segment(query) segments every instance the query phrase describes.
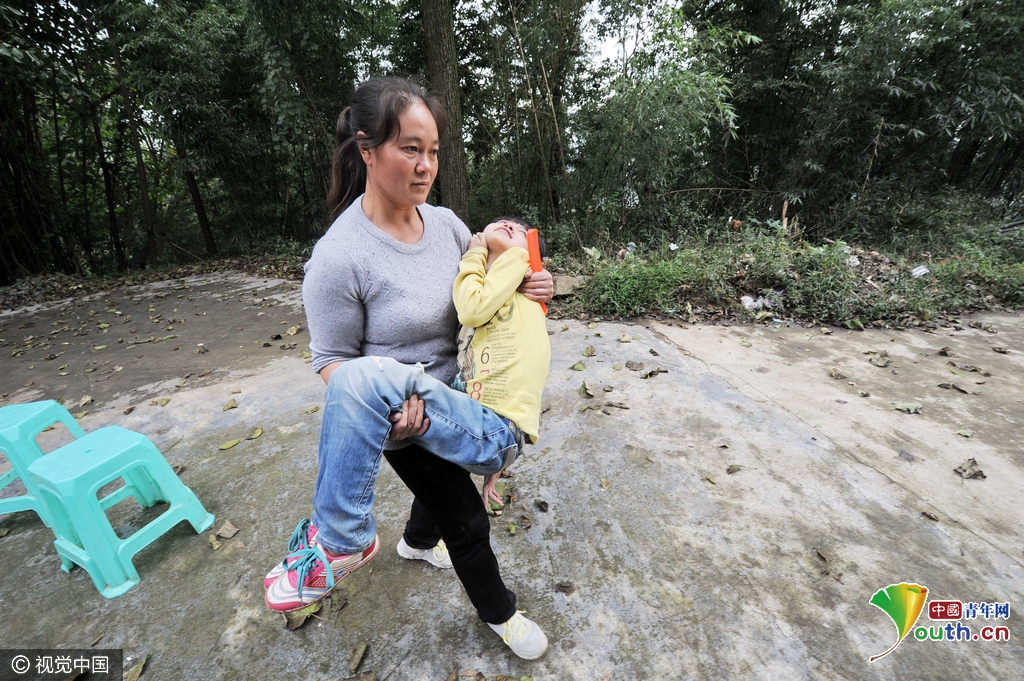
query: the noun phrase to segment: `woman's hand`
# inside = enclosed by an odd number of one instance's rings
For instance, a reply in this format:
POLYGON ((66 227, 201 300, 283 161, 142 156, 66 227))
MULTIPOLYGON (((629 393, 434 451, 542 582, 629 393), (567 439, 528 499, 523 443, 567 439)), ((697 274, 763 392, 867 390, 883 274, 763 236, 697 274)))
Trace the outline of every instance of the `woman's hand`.
POLYGON ((477 248, 482 248, 487 249, 487 245, 486 238, 483 232, 475 233, 471 237, 468 248, 470 249, 477 248))
POLYGON ((545 269, 535 273, 531 270, 528 270, 522 283, 517 290, 529 299, 539 303, 545 303, 551 300, 554 291, 553 280, 551 273, 545 269))
POLYGON ((418 398, 418 395, 414 394, 403 403, 401 412, 394 412, 389 416, 392 426, 389 436, 389 440, 396 441, 402 440, 415 436, 420 436, 426 433, 430 425, 429 419, 424 414, 424 402, 418 398))
POLYGON ((497 493, 495 489, 495 484, 500 476, 500 471, 486 476, 484 481, 482 493, 485 508, 489 508, 490 502, 496 503, 499 508, 504 506, 503 501, 497 493))

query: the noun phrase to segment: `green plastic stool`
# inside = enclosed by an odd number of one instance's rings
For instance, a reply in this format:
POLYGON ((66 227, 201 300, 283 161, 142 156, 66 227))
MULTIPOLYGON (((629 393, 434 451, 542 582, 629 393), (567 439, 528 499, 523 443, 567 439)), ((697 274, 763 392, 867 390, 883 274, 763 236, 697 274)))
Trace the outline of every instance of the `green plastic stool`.
POLYGON ((29 468, 29 474, 53 516, 54 545, 61 558, 63 571, 69 571, 76 563, 87 570, 101 594, 107 598, 114 598, 125 593, 140 581, 132 562, 133 556, 182 521, 188 521, 198 534, 213 526, 214 516, 206 511, 193 492, 180 481, 159 451, 145 436, 117 426, 99 429, 35 461, 29 468), (171 504, 167 510, 126 539, 120 539, 113 529, 104 511, 131 495, 144 508, 163 500, 171 504), (125 485, 99 500, 98 493, 101 488, 119 477, 124 479, 125 485))
POLYGON ((45 504, 40 498, 35 485, 28 475, 28 467, 44 454, 34 437, 58 422, 64 424, 75 438, 82 438, 86 434, 69 412, 54 400, 13 405, 0 408, 0 448, 13 468, 0 476, 0 489, 6 488, 20 477, 28 493, 0 500, 0 515, 28 510, 35 511, 46 527, 52 527, 51 515, 45 504))

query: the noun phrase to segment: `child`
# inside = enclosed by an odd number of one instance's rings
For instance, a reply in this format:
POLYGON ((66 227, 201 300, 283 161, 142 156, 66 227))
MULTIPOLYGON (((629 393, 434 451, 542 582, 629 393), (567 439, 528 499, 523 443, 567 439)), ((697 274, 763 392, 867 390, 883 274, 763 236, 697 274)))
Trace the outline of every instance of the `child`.
MULTIPOLYGON (((534 444, 538 438, 541 395, 549 372, 550 346, 544 315, 539 305, 516 291, 529 265, 526 233, 532 226, 524 218, 500 217, 473 237, 460 263, 460 271, 453 288, 454 301, 462 326, 458 341, 459 370, 453 385, 509 421, 534 444)), ((493 489, 500 470, 487 475, 484 486, 484 502, 502 504, 493 489)), ((523 442, 521 437, 515 455, 520 455, 523 442)), ((506 469, 516 457, 511 457, 501 468, 506 469)))
MULTIPOLYGON (((271 609, 281 612, 295 611, 327 596, 339 580, 370 562, 380 546, 372 516, 373 486, 393 416, 413 393, 418 395, 431 422, 425 433, 407 439, 475 474, 488 475, 493 494, 493 479, 519 456, 527 438, 537 441, 541 394, 549 371, 550 345, 541 306, 516 291, 529 267, 526 234, 529 224, 518 218, 501 218, 471 238, 452 291, 460 323, 460 369, 455 390, 426 374, 420 366, 409 366, 387 357, 367 356, 344 361, 329 379, 327 401, 347 415, 332 439, 340 444, 331 457, 331 470, 325 470, 322 461, 320 477, 329 476, 332 484, 317 484, 317 494, 332 494, 333 515, 298 527, 287 557, 265 577, 266 601, 271 609), (360 553, 332 553, 317 542, 322 534, 326 545, 370 546, 360 553)), ((523 658, 534 659, 544 653, 548 641, 538 625, 515 613, 507 623, 490 625, 523 658)), ((404 537, 397 550, 403 554, 404 537)), ((315 495, 314 508, 322 507, 315 495)))

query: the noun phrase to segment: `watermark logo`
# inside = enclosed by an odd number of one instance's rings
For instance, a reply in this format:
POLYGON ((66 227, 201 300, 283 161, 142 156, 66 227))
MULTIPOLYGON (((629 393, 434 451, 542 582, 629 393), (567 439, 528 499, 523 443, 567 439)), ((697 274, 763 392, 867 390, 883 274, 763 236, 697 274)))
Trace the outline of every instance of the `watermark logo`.
POLYGON ((999 625, 999 619, 1009 620, 1010 604, 1006 602, 964 602, 957 600, 935 600, 927 601, 928 589, 922 585, 904 582, 886 587, 876 592, 868 602, 887 614, 897 628, 897 641, 887 650, 868 659, 873 662, 889 654, 911 633, 916 641, 980 642, 997 642, 1010 640, 1009 626, 999 625), (969 621, 980 619, 993 620, 992 626, 987 623, 976 631, 959 620, 969 621), (929 620, 936 623, 928 626, 915 626, 923 610, 927 612, 929 620))
POLYGON ((897 640, 889 649, 882 653, 871 657, 869 662, 873 662, 894 651, 901 641, 910 633, 917 621, 924 607, 928 592, 927 587, 918 584, 902 582, 904 583, 890 585, 877 591, 868 602, 879 608, 888 615, 896 627, 897 631, 897 640))

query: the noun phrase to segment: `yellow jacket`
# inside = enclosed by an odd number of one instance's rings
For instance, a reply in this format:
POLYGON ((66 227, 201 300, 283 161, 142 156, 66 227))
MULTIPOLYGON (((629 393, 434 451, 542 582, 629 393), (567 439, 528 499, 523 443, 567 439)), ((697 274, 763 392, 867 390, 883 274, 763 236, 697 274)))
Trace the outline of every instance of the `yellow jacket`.
POLYGON ((486 264, 487 248, 472 248, 463 255, 453 289, 453 296, 460 324, 458 359, 459 369, 454 385, 498 414, 513 421, 535 444, 538 438, 541 397, 548 374, 551 354, 544 313, 538 304, 516 291, 529 267, 529 256, 525 249, 513 247, 498 257, 488 270, 486 264))

